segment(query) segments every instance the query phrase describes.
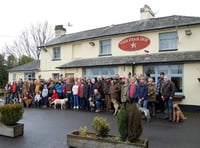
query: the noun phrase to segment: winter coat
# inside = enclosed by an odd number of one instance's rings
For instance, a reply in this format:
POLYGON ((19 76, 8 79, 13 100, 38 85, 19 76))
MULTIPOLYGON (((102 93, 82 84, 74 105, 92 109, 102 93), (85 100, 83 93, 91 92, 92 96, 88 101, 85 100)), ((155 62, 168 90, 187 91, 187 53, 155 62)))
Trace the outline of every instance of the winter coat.
POLYGON ((148 100, 148 85, 146 84, 142 84, 144 85, 139 84, 137 88, 137 91, 138 99, 143 98, 145 99, 143 100, 148 100))
POLYGON ((156 100, 156 91, 155 84, 148 84, 148 93, 149 101, 151 102, 155 102, 156 100))
POLYGON ((167 99, 174 96, 175 92, 175 86, 173 82, 171 81, 166 82, 168 83, 163 83, 161 91, 161 95, 166 99, 167 99))
POLYGON ((127 102, 125 101, 129 100, 128 93, 127 95, 129 85, 128 84, 124 84, 123 86, 122 84, 121 91, 121 102, 127 102))
POLYGON ((119 93, 121 91, 119 83, 115 82, 117 83, 113 83, 111 86, 110 91, 111 99, 114 99, 119 100, 119 96, 120 98, 119 93))

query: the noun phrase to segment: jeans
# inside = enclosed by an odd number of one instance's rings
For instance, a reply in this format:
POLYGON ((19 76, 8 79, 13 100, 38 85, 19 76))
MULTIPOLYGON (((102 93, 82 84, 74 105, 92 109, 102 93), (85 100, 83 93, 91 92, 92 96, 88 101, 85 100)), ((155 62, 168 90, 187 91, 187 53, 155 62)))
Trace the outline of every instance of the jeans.
POLYGON ((46 96, 42 98, 43 100, 43 105, 46 105, 47 107, 48 103, 48 96, 46 96))
POLYGON ((142 100, 140 101, 139 99, 138 104, 141 108, 142 107, 146 108, 147 110, 148 100, 142 100))
POLYGON ((173 108, 173 103, 172 99, 166 99, 164 102, 165 109, 168 109, 169 112, 172 112, 173 108))
POLYGON ((101 110, 101 108, 102 102, 100 101, 95 101, 96 107, 97 110, 101 110))
POLYGON ((78 96, 77 95, 73 95, 74 101, 74 106, 77 106, 75 107, 79 106, 78 96))
POLYGON ((68 104, 67 102, 68 107, 73 107, 73 95, 68 93, 67 95, 66 93, 66 98, 68 98, 68 104))
POLYGON ((35 101, 35 107, 38 108, 39 108, 40 104, 40 101, 35 101))
POLYGON ((80 107, 81 109, 85 109, 86 105, 86 99, 83 97, 79 97, 80 103, 80 107))
POLYGON ((151 102, 153 101, 149 102, 151 101, 148 102, 149 107, 155 107, 155 102, 151 102))
POLYGON ((9 104, 11 101, 10 96, 6 96, 6 100, 5 104, 9 104))

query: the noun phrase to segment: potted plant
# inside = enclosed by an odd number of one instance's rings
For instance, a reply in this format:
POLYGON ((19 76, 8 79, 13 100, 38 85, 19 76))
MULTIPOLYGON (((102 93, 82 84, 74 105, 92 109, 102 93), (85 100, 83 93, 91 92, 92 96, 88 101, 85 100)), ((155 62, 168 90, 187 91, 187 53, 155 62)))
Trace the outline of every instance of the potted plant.
POLYGON ((120 136, 113 135, 109 135, 110 127, 109 123, 107 122, 106 118, 100 117, 94 117, 92 125, 92 127, 95 132, 88 132, 88 130, 86 126, 85 127, 81 127, 79 131, 74 131, 68 134, 67 135, 67 141, 68 147, 85 148, 101 147, 118 148, 124 147, 125 148, 148 148, 148 140, 146 139, 139 139, 140 135, 142 134, 142 130, 141 115, 136 105, 134 104, 126 104, 128 105, 123 104, 118 114, 117 119, 118 117, 118 122, 117 122, 120 135, 120 136))
POLYGON ((23 135, 24 128, 24 124, 17 122, 23 117, 24 109, 23 111, 23 106, 20 104, 5 104, 7 105, 0 106, 0 135, 11 137, 15 137, 18 136, 23 135))

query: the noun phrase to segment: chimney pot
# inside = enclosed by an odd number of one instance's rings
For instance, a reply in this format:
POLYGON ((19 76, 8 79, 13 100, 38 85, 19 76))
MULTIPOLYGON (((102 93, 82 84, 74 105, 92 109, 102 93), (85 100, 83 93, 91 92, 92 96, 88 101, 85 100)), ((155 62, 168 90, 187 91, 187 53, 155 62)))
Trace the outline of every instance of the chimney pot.
POLYGON ((54 31, 55 29, 55 37, 59 37, 66 34, 66 29, 62 26, 64 25, 56 25, 54 31))
POLYGON ((156 15, 154 13, 149 6, 145 4, 143 8, 140 8, 140 18, 141 20, 144 19, 152 18, 156 15))

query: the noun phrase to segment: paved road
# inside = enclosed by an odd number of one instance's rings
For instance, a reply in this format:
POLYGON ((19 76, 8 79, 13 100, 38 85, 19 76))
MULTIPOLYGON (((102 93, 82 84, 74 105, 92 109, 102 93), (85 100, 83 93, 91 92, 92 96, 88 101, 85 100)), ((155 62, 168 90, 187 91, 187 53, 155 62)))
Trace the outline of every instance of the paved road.
MULTIPOLYGON (((63 148, 67 148, 66 137, 67 133, 73 130, 78 130, 80 126, 84 126, 86 125, 89 129, 89 131, 93 131, 91 126, 92 122, 94 116, 101 116, 106 117, 111 126, 110 134, 118 134, 116 121, 116 117, 112 116, 110 112, 98 113, 89 112, 81 111, 66 110, 42 109, 25 109, 24 117, 20 122, 25 124, 24 131, 24 135, 19 137, 13 138, 6 137, 0 136, 0 148, 63 148)), ((171 123, 158 117, 154 119, 149 123, 143 121, 143 133, 141 138, 145 138, 149 139, 149 147, 152 148, 200 148, 200 115, 188 114, 188 120, 182 123, 171 123)))

